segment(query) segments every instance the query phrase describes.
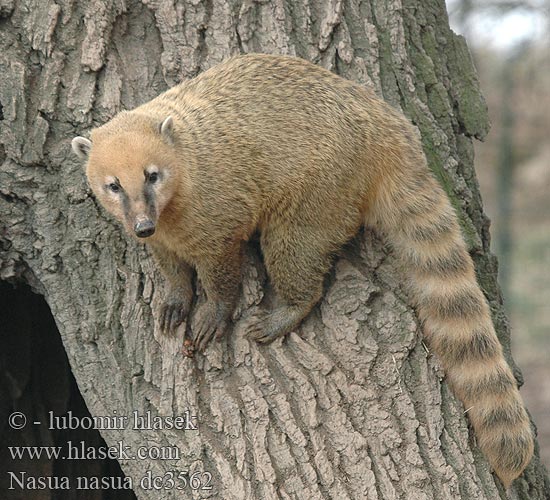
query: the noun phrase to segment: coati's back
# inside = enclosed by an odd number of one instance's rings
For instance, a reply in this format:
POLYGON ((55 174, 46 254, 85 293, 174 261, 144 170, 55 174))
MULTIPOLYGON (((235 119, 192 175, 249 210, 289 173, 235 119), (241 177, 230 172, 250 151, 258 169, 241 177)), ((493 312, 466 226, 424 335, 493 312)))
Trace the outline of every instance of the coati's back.
MULTIPOLYGON (((219 229, 238 222, 253 231, 255 224, 284 238, 291 234, 295 252, 310 253, 307 263, 322 282, 328 254, 336 249, 366 221, 387 235, 408 276, 408 283, 426 335, 441 360, 452 387, 464 403, 483 451, 506 486, 521 473, 533 454, 533 440, 529 421, 511 371, 505 361, 492 322, 488 305, 476 281, 474 267, 463 240, 457 218, 443 190, 430 174, 416 135, 407 120, 366 89, 305 61, 280 56, 250 55, 231 59, 180 85, 104 127, 104 134, 120 128, 122 120, 131 124, 131 116, 151 118, 151 123, 159 123, 170 114, 176 122, 175 148, 181 160, 181 169, 191 171, 192 196, 200 206, 202 218, 219 229)), ((290 287, 305 295, 309 291, 294 285, 291 265, 288 270, 276 268, 278 279, 290 286, 279 287, 282 294, 290 287)), ((315 302, 317 295, 301 310, 302 318, 315 302)), ((286 265, 279 259, 273 259, 272 267, 286 265)), ((267 242, 274 248, 277 239, 267 242)), ((296 295, 287 300, 298 302, 296 295)), ((208 223, 199 230, 208 231, 208 223)))
POLYGON ((243 178, 248 172, 240 172, 240 166, 246 164, 263 190, 272 194, 278 187, 282 195, 287 196, 289 187, 298 184, 312 190, 326 181, 327 195, 337 200, 340 194, 349 196, 352 186, 358 182, 364 188, 359 195, 365 198, 367 189, 384 170, 400 169, 405 161, 403 157, 410 150, 416 153, 418 146, 412 127, 403 117, 371 91, 353 82, 345 80, 325 69, 296 58, 254 54, 235 57, 173 88, 136 110, 157 113, 159 118, 170 114, 188 124, 193 131, 194 152, 209 164, 212 157, 216 162, 223 157, 225 164, 208 166, 223 175, 226 171, 243 178))

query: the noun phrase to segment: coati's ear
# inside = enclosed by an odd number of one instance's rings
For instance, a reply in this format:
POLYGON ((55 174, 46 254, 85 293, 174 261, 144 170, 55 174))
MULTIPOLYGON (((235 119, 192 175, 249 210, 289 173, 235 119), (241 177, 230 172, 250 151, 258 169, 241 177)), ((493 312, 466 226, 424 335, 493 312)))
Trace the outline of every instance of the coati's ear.
POLYGON ((92 146, 92 142, 88 139, 78 136, 73 139, 71 143, 72 148, 75 153, 79 158, 83 160, 87 160, 92 146))
POLYGON ((173 143, 173 120, 171 116, 168 116, 159 126, 159 132, 164 140, 165 140, 169 143, 173 143))

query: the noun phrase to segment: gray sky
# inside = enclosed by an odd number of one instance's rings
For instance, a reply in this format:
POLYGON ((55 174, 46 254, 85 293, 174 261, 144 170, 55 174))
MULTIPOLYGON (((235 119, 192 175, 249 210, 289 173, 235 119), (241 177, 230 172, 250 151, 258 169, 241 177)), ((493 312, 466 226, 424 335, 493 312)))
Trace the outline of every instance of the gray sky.
MULTIPOLYGON (((548 22, 548 10, 549 4, 548 0, 527 0, 523 3, 530 7, 520 7, 504 13, 498 8, 482 9, 478 7, 488 3, 495 5, 511 2, 492 0, 490 2, 473 0, 473 5, 477 7, 475 13, 471 16, 470 31, 468 35, 468 44, 491 46, 498 49, 507 50, 524 41, 541 40, 549 41, 548 22)), ((450 14, 451 14, 461 0, 447 0, 447 7, 450 14)), ((450 15, 451 26, 455 32, 461 33, 461 27, 457 25, 456 19, 450 15)))

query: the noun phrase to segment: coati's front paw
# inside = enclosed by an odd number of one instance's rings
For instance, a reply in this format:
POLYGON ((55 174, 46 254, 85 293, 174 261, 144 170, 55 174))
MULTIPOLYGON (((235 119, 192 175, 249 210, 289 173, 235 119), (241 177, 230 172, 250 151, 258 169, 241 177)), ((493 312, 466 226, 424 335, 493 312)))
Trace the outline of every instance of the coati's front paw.
POLYGON ((161 332, 166 335, 173 334, 179 325, 181 325, 187 316, 188 312, 184 310, 184 304, 180 302, 181 303, 166 303, 161 306, 160 311, 160 316, 159 320, 161 332))
POLYGON ((202 352, 206 346, 214 336, 218 339, 222 337, 229 325, 230 310, 223 303, 211 301, 208 301, 200 307, 196 314, 193 328, 194 334, 194 339, 195 347, 202 352))
POLYGON ((167 335, 175 332, 178 326, 182 324, 189 314, 191 306, 191 298, 183 295, 174 295, 169 297, 160 309, 159 321, 161 332, 167 335))

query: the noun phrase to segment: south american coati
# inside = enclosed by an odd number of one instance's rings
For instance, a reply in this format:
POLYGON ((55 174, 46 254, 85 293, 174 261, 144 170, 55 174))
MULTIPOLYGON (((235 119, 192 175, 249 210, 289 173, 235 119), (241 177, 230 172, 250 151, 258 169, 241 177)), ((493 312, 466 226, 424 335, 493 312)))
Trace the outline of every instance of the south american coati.
POLYGON ((431 174, 413 126, 398 112, 366 88, 298 58, 255 54, 234 57, 175 87, 131 111, 122 111, 106 124, 92 131, 90 140, 77 136, 72 143, 74 151, 87 162, 88 183, 103 206, 126 226, 127 231, 148 243, 172 287, 160 314, 161 329, 172 332, 186 318, 192 301, 191 272, 194 267, 208 298, 197 313, 194 342, 199 350, 226 330, 238 296, 241 277, 242 243, 258 230, 267 273, 278 297, 278 305, 251 324, 249 335, 260 343, 270 342, 294 329, 320 299, 332 256, 366 224, 384 234, 402 263, 426 338, 442 362, 451 386, 466 406, 481 448, 506 487, 522 472, 534 453, 531 427, 514 379, 494 330, 488 305, 477 283, 473 263, 465 245, 456 216, 445 193, 431 174))

